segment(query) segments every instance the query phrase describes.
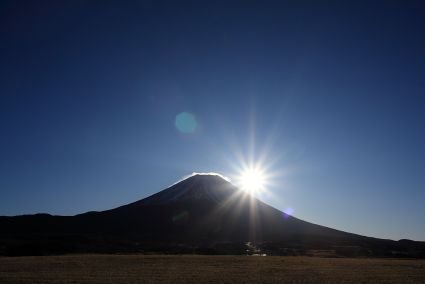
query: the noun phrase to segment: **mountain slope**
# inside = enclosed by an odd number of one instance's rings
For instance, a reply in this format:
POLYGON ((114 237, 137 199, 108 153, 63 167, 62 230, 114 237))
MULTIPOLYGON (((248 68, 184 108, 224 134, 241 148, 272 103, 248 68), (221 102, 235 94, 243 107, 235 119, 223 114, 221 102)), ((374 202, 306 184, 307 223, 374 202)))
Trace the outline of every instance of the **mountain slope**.
MULTIPOLYGON (((155 239, 173 239, 189 241, 206 240, 206 239, 228 241, 267 241, 307 234, 317 236, 324 236, 346 238, 351 238, 355 235, 312 224, 287 215, 240 190, 227 181, 216 175, 195 175, 151 196, 136 202, 114 209, 102 212, 79 215, 78 218, 93 218, 98 224, 108 220, 120 221, 119 230, 123 232, 133 232, 138 234, 140 239, 155 234, 155 239)), ((109 222, 105 230, 113 230, 112 225, 116 222, 109 222)), ((98 231, 100 227, 96 226, 91 228, 98 231)))
POLYGON ((29 245, 33 250, 48 253, 103 251, 112 252, 157 250, 164 252, 192 248, 199 252, 212 248, 222 253, 244 253, 246 243, 260 245, 271 254, 285 254, 289 249, 303 252, 313 249, 325 249, 335 251, 343 247, 362 255, 383 254, 388 251, 414 251, 410 255, 420 255, 418 247, 424 249, 416 242, 397 242, 371 238, 344 232, 314 224, 289 216, 242 191, 218 175, 194 175, 144 199, 114 209, 98 212, 90 212, 74 216, 53 216, 44 214, 10 217, 0 217, 0 254, 34 254, 24 247, 29 245), (224 249, 217 250, 217 245, 232 244, 224 249), (58 245, 60 249, 50 247, 52 243, 58 245), (12 251, 18 247, 18 253, 12 251))

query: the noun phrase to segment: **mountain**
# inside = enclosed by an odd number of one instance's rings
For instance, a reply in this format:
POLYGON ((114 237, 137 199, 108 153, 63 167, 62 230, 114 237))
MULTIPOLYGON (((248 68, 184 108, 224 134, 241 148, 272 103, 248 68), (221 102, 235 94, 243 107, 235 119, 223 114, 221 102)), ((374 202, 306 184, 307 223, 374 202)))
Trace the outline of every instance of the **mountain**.
POLYGON ((43 254, 78 252, 150 252, 173 253, 230 253, 243 254, 257 252, 272 254, 307 254, 379 256, 402 256, 421 257, 425 256, 425 243, 404 240, 399 242, 366 237, 329 228, 307 222, 286 214, 270 206, 239 189, 219 175, 205 174, 197 174, 175 184, 166 189, 141 200, 114 209, 98 212, 89 212, 73 216, 53 216, 46 214, 29 215, 10 217, 0 217, 0 254, 8 255, 43 254))

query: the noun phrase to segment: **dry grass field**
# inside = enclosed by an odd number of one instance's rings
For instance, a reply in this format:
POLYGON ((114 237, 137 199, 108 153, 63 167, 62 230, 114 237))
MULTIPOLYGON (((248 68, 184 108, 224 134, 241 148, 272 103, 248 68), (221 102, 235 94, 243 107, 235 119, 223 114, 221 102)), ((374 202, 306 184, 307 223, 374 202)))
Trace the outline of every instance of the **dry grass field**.
POLYGON ((356 259, 305 257, 260 257, 238 256, 200 256, 184 255, 180 256, 160 255, 69 255, 63 256, 0 258, 0 283, 154 283, 158 282, 165 283, 425 283, 425 260, 385 259, 356 259))

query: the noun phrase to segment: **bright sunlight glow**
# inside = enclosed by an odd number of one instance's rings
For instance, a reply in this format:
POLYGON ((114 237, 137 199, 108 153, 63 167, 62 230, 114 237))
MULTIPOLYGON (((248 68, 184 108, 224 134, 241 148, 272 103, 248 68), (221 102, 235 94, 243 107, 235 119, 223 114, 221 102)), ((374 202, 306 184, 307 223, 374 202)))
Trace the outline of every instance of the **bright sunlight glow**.
POLYGON ((252 194, 258 193, 258 192, 262 191, 265 185, 265 178, 263 174, 260 170, 254 169, 247 169, 241 174, 240 179, 241 188, 246 191, 252 194))

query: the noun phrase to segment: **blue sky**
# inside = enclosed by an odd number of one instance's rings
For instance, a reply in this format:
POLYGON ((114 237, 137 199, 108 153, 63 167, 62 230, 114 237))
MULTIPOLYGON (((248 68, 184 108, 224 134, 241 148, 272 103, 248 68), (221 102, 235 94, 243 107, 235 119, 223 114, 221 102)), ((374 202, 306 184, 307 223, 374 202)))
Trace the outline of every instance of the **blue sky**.
POLYGON ((192 172, 218 172, 233 179, 237 177, 244 160, 262 164, 270 176, 266 192, 260 196, 263 200, 281 210, 292 209, 294 215, 308 221, 356 233, 391 239, 410 238, 425 241, 425 127, 425 5, 420 1, 126 1, 1 1, 0 6, 0 29, 2 36, 0 48, 0 216, 40 212, 67 215, 93 210, 104 210, 140 199, 162 189, 192 172), (190 124, 184 132, 176 126, 176 118, 183 113, 183 123, 190 124))

